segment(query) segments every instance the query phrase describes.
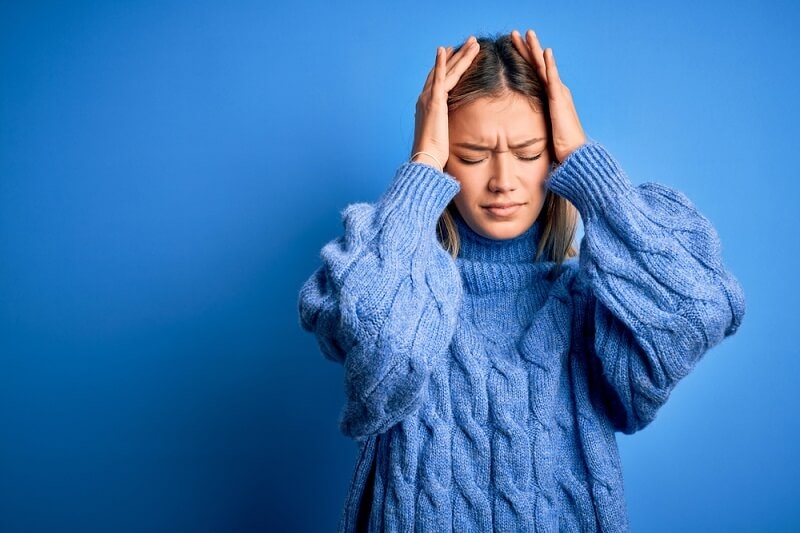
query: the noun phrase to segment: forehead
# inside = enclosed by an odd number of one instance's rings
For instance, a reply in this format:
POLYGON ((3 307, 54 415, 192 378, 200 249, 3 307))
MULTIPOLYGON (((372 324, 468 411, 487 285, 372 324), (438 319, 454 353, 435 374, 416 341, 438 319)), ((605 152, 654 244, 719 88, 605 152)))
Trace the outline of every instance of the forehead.
POLYGON ((468 137, 472 141, 494 142, 499 139, 505 139, 511 142, 518 141, 522 137, 528 137, 532 134, 543 137, 547 136, 547 126, 544 115, 541 111, 534 108, 532 102, 525 96, 515 93, 508 93, 498 97, 482 97, 460 107, 449 114, 450 135, 460 139, 468 137))

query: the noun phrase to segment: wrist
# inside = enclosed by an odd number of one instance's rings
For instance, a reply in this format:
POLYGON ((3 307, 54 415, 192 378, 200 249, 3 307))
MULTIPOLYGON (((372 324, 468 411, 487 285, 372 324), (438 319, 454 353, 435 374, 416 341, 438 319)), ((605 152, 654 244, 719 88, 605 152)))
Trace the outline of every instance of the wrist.
POLYGON ((412 155, 410 159, 411 162, 415 162, 422 163, 435 167, 439 171, 443 172, 443 162, 439 158, 439 157, 430 152, 424 151, 415 151, 412 155))
POLYGON ((569 157, 571 154, 587 143, 587 139, 584 135, 583 138, 574 139, 570 145, 556 148, 556 157, 559 164, 569 157))

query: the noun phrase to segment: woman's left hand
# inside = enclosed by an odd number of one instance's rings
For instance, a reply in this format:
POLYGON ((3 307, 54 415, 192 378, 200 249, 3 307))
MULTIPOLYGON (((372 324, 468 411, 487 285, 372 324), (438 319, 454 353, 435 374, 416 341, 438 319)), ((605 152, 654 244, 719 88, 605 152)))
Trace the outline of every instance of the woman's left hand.
POLYGON ((552 126, 552 138, 556 159, 559 164, 576 149, 586 142, 586 136, 583 131, 568 87, 562 83, 557 70, 551 47, 543 51, 534 31, 529 29, 526 33, 525 43, 517 30, 512 31, 511 36, 512 42, 518 51, 527 62, 532 65, 542 81, 545 83, 548 96, 550 115, 552 126))

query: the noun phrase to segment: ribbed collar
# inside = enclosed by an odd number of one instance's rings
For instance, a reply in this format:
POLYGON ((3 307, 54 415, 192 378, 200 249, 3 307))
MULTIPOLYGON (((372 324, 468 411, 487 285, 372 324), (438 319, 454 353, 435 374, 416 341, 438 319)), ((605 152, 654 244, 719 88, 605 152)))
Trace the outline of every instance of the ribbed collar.
POLYGON ((455 209, 453 215, 459 234, 460 239, 459 258, 471 261, 484 261, 498 263, 533 263, 541 234, 541 224, 538 220, 522 234, 516 237, 508 239, 492 239, 476 233, 455 209))
POLYGON ((545 282, 548 275, 555 266, 554 262, 544 261, 534 262, 541 233, 541 223, 537 221, 521 235, 510 239, 491 239, 483 236, 472 230, 460 214, 454 209, 453 217, 459 234, 460 244, 457 260, 465 288, 468 292, 481 294, 503 292, 512 292, 531 289, 545 291, 549 283, 545 282))

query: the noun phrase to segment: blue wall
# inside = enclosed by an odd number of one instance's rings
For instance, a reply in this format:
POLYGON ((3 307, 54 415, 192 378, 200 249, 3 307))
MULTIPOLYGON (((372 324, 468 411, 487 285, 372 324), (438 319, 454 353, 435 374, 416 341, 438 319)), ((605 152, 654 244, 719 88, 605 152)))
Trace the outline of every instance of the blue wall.
POLYGON ((712 350, 677 388, 655 422, 640 434, 619 437, 632 527, 636 531, 796 530, 800 528, 797 393, 800 364, 796 323, 798 239, 792 235, 800 183, 796 167, 798 11, 793 2, 670 2, 644 8, 645 2, 530 2, 504 4, 407 2, 350 4, 294 2, 277 10, 263 2, 118 2, 4 3, 0 9, 0 531, 329 531, 335 528, 355 460, 356 446, 337 432, 336 420, 344 397, 341 368, 323 359, 312 337, 300 330, 296 313, 297 289, 319 263, 319 248, 342 231, 339 213, 348 202, 376 200, 412 147, 414 105, 438 45, 457 44, 469 35, 535 28, 545 46, 552 46, 587 133, 610 148, 635 183, 657 181, 685 192, 715 225, 722 240, 725 261, 744 286, 749 309, 741 330, 712 350))

